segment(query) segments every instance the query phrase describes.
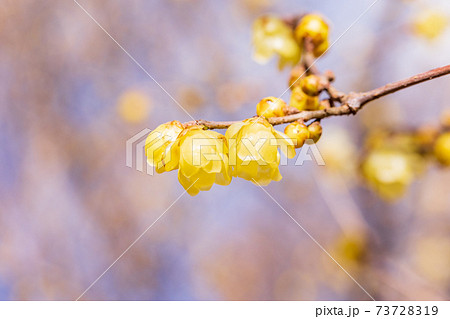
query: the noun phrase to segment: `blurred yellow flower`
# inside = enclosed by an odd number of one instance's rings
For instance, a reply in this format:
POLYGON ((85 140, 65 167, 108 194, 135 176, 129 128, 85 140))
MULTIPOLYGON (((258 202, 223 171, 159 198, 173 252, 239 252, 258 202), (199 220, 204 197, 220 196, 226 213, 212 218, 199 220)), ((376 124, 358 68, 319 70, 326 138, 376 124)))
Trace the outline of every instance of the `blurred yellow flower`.
POLYGON ((178 168, 178 159, 176 155, 172 157, 173 153, 171 149, 178 136, 183 131, 183 125, 178 121, 173 121, 160 125, 147 136, 145 147, 145 152, 147 157, 147 161, 150 166, 155 167, 156 173, 161 173, 178 168))
POLYGON ((362 173, 371 187, 383 198, 389 200, 393 200, 403 195, 407 188, 412 182, 414 178, 422 169, 423 164, 420 156, 400 150, 380 148, 370 151, 362 165, 362 173))
POLYGON ((340 237, 337 242, 336 247, 336 254, 340 257, 339 260, 344 260, 350 262, 354 262, 358 263, 364 260, 366 252, 367 245, 364 233, 356 232, 348 235, 340 237))
POLYGON ((276 131, 270 123, 262 117, 253 118, 231 125, 226 132, 226 136, 229 146, 230 165, 233 169, 233 176, 240 177, 260 185, 268 185, 272 180, 279 181, 282 177, 279 171, 280 157, 278 150, 279 147, 287 157, 291 158, 295 156, 295 150, 293 141, 283 133, 276 131))
POLYGON ((179 88, 177 94, 177 98, 181 105, 189 111, 195 111, 205 105, 205 97, 203 93, 199 87, 192 85, 184 85, 179 88))
POLYGON ((327 127, 327 133, 322 137, 320 151, 326 163, 326 169, 339 174, 342 176, 349 177, 354 175, 356 167, 357 149, 356 151, 355 145, 347 131, 341 128, 331 127, 327 127))
POLYGON ((121 118, 125 121, 129 123, 139 123, 147 119, 150 112, 151 106, 151 102, 149 98, 144 94, 138 91, 134 90, 129 90, 122 94, 119 99, 118 104, 118 112, 121 118))
POLYGON ((434 154, 437 159, 442 165, 446 166, 450 166, 450 132, 448 132, 440 135, 437 139, 435 143, 434 150, 434 154))
POLYGON ((293 65, 297 64, 301 56, 301 49, 299 45, 295 40, 293 30, 280 19, 272 16, 265 16, 259 18, 254 22, 252 39, 255 50, 252 58, 259 63, 266 63, 275 54, 279 55, 279 68, 281 69, 288 64, 293 65))
POLYGON ((231 171, 228 161, 228 146, 225 137, 221 134, 211 130, 205 130, 203 126, 191 126, 183 131, 172 148, 172 153, 179 156, 179 165, 178 178, 180 183, 187 191, 189 195, 193 196, 197 195, 200 191, 207 191, 216 183, 220 185, 228 185, 231 181, 231 171))
POLYGON ((424 37, 428 39, 432 40, 436 38, 442 34, 449 23, 449 18, 443 12, 436 10, 428 10, 420 13, 416 18, 413 23, 413 29, 416 35, 424 37))

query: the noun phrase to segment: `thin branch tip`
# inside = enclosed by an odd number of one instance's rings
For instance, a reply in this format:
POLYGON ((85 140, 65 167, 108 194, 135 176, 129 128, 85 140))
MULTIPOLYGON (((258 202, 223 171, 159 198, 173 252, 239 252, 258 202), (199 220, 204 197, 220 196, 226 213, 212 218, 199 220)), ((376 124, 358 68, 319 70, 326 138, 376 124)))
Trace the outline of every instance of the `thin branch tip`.
MULTIPOLYGON (((446 65, 423 73, 418 74, 402 80, 384 85, 384 86, 365 92, 355 93, 353 92, 346 94, 337 90, 331 85, 332 79, 334 80, 334 75, 332 72, 327 75, 328 71, 324 72, 324 78, 329 78, 327 87, 325 89, 330 97, 330 99, 341 103, 341 106, 331 107, 327 107, 321 110, 309 111, 299 111, 292 107, 288 106, 286 110, 287 116, 268 118, 269 123, 273 125, 287 124, 299 120, 307 121, 314 120, 318 120, 333 116, 354 115, 362 109, 367 103, 385 96, 418 84, 438 78, 450 74, 450 65, 446 65)), ((184 127, 188 127, 194 125, 203 125, 210 129, 225 129, 232 125, 241 121, 216 121, 198 120, 184 123, 184 127)))

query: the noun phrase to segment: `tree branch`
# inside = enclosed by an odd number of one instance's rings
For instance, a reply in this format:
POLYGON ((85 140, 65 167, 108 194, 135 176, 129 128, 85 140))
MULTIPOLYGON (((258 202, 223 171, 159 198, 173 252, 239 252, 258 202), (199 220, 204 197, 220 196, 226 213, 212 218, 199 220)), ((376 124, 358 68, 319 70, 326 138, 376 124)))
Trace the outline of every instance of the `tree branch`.
MULTIPOLYGON (((427 81, 450 74, 450 65, 438 68, 419 74, 406 79, 389 84, 367 92, 345 94, 343 95, 339 92, 342 105, 337 107, 332 107, 321 110, 311 111, 298 111, 298 113, 280 117, 269 118, 268 120, 272 125, 276 125, 290 123, 299 120, 308 121, 314 119, 321 119, 332 116, 338 116, 355 114, 362 109, 364 105, 379 98, 418 84, 427 81)), ((203 125, 210 129, 224 129, 239 121, 216 121, 199 120, 184 123, 185 127, 196 125, 203 125)), ((335 92, 334 88, 330 86, 332 92, 335 92)))

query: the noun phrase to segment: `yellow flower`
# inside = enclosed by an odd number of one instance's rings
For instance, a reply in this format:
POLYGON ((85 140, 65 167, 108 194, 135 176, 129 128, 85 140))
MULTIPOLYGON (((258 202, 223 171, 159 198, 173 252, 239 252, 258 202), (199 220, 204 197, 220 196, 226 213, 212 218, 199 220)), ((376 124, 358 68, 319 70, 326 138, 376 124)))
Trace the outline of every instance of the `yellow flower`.
POLYGON ((442 34, 449 23, 449 18, 444 14, 440 11, 434 10, 428 10, 421 13, 415 20, 413 26, 415 34, 426 38, 432 40, 436 38, 442 34))
POLYGON ((129 90, 122 94, 119 99, 117 107, 119 114, 124 121, 135 124, 144 121, 148 116, 150 112, 151 106, 151 102, 149 98, 144 94, 138 91, 133 90, 129 90))
POLYGON ((388 200, 392 200, 396 199, 404 194, 407 188, 422 169, 422 162, 419 156, 414 154, 399 150, 381 148, 371 151, 362 164, 362 171, 363 175, 371 187, 383 198, 388 200))
POLYGON ((278 148, 289 158, 295 157, 294 143, 289 137, 282 133, 275 130, 271 124, 265 118, 260 117, 253 118, 231 125, 228 129, 225 135, 228 141, 229 147, 230 166, 233 168, 233 176, 241 177, 258 185, 268 185, 272 180, 279 181, 282 177, 279 171, 280 156, 278 148))
POLYGON ((280 69, 289 64, 293 65, 297 64, 301 56, 301 49, 299 45, 295 40, 293 30, 280 19, 272 16, 266 16, 259 18, 254 22, 252 40, 255 49, 253 59, 259 63, 265 63, 275 54, 280 56, 279 65, 280 69))
POLYGON ((350 228, 348 233, 340 235, 335 239, 332 247, 332 251, 333 255, 339 258, 340 262, 343 262, 344 266, 355 270, 359 267, 363 266, 367 256, 368 250, 368 244, 366 234, 359 229, 356 228, 352 229, 350 228))
POLYGON ((178 168, 178 163, 177 158, 171 158, 171 149, 178 136, 183 129, 183 125, 178 121, 173 121, 158 126, 158 127, 149 134, 146 140, 145 149, 148 164, 153 167, 155 167, 156 173, 161 173, 178 168))
POLYGON ((210 189, 214 183, 221 185, 228 185, 231 181, 231 171, 228 161, 228 147, 227 142, 224 136, 214 131, 208 130, 204 130, 204 126, 193 126, 184 130, 179 136, 171 151, 174 157, 178 156, 179 160, 178 165, 179 166, 178 177, 179 181, 191 196, 195 196, 201 191, 206 191, 210 189))

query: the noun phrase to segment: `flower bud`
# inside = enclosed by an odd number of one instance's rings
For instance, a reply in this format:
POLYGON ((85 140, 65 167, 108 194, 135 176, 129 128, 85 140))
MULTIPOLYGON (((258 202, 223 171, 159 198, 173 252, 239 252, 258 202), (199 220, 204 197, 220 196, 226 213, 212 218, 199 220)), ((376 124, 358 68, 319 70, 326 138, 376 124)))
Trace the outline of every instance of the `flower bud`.
POLYGON ((300 44, 307 37, 311 38, 316 47, 321 44, 328 39, 329 27, 322 17, 316 14, 308 14, 302 18, 295 30, 295 35, 297 40, 300 44))
POLYGON ((258 116, 262 116, 267 118, 274 117, 280 117, 285 115, 284 109, 287 107, 286 103, 282 100, 278 98, 274 97, 268 97, 263 99, 257 104, 256 111, 258 116))
POLYGON ((308 110, 318 110, 320 106, 320 104, 319 97, 317 96, 312 97, 304 93, 300 86, 295 86, 292 92, 289 105, 301 111, 308 110))
POLYGON ((319 57, 323 55, 327 50, 329 47, 329 42, 330 41, 326 40, 325 41, 315 47, 313 53, 315 57, 319 57))
POLYGON ((320 79, 318 76, 314 75, 310 75, 300 80, 300 85, 303 92, 309 96, 318 96, 320 92, 319 90, 320 88, 320 79))
POLYGON ((305 124, 298 122, 294 122, 285 127, 284 133, 288 136, 288 137, 292 139, 295 145, 295 148, 299 148, 303 146, 306 140, 310 138, 310 133, 307 126, 305 124))
POLYGON ((320 123, 321 122, 314 122, 308 126, 308 130, 310 134, 310 138, 316 143, 318 142, 322 134, 322 127, 320 123))

